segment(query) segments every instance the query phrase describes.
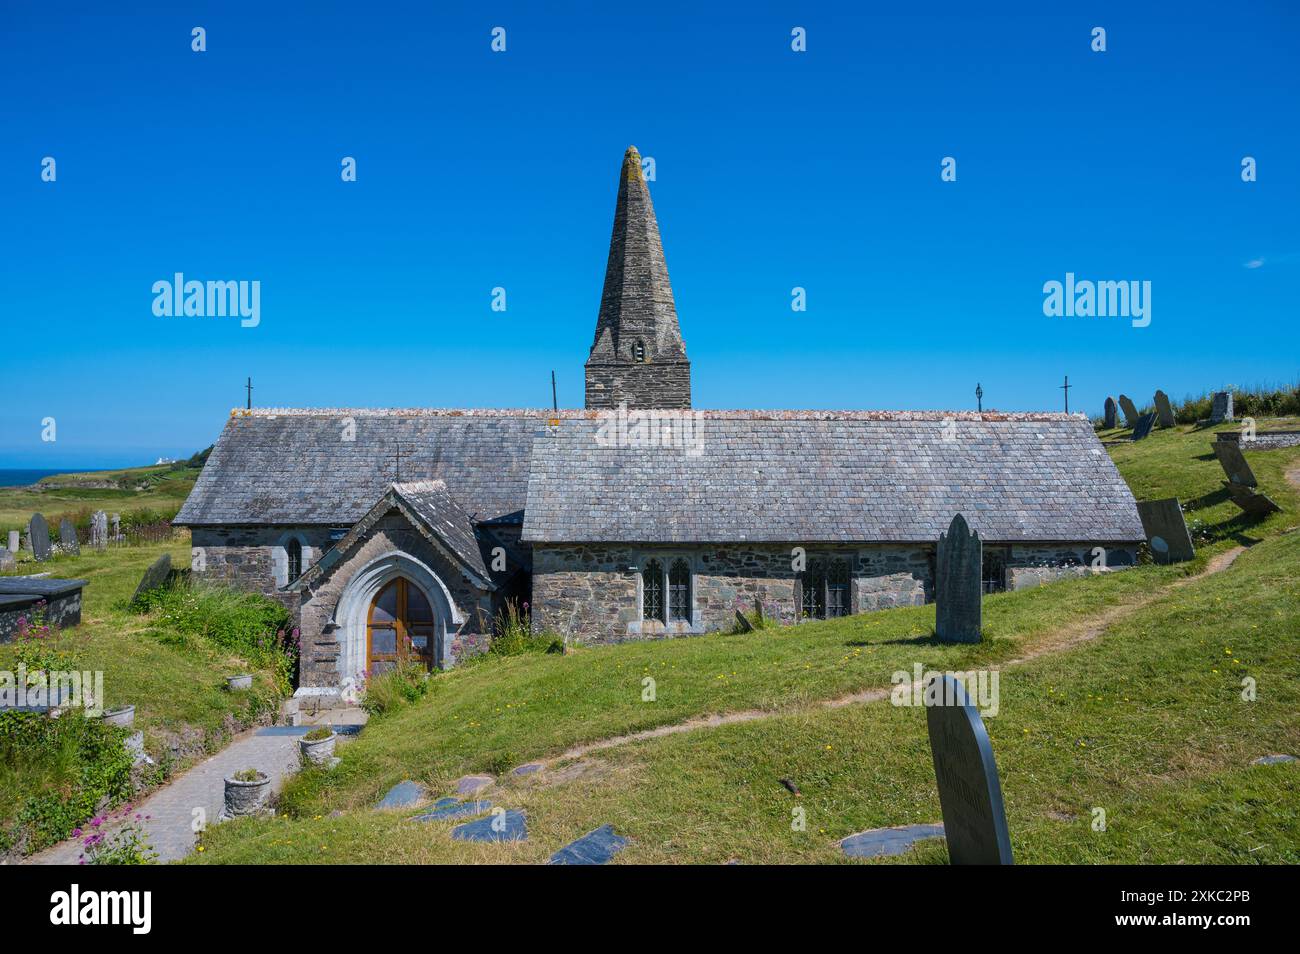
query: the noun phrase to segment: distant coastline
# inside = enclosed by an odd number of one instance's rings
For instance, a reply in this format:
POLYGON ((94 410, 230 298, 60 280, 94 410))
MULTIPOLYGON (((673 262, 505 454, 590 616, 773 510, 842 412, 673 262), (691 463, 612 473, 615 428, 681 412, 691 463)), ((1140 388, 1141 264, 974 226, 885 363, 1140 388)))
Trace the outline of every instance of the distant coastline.
POLYGON ((72 473, 83 473, 94 468, 69 468, 55 469, 0 469, 0 487, 17 487, 28 486, 36 483, 43 478, 57 474, 72 473))

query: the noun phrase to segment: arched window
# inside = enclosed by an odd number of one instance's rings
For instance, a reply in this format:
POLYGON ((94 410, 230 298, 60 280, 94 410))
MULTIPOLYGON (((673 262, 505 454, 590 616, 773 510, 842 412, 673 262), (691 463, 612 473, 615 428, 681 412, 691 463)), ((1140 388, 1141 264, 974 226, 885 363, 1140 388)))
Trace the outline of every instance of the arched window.
POLYGON ((303 570, 302 561, 303 555, 301 542, 294 537, 285 543, 285 549, 287 560, 287 582, 291 582, 301 576, 303 570))
POLYGON ((646 350, 643 340, 637 339, 632 346, 632 357, 635 362, 646 362, 646 350))
POLYGON ((642 570, 643 602, 643 620, 656 620, 666 623, 664 597, 664 576, 663 565, 659 560, 651 559, 646 562, 642 570))
POLYGON ((668 575, 668 591, 669 595, 668 612, 669 622, 689 622, 691 605, 690 582, 690 569, 686 559, 678 558, 671 563, 668 575))

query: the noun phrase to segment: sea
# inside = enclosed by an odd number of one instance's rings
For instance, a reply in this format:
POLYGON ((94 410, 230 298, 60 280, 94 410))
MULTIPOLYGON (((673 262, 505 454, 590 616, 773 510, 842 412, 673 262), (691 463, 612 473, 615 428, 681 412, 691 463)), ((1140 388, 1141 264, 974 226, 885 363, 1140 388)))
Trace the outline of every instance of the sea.
POLYGON ((18 487, 33 484, 45 477, 63 473, 77 473, 84 472, 79 468, 62 468, 58 469, 0 469, 0 487, 18 487))

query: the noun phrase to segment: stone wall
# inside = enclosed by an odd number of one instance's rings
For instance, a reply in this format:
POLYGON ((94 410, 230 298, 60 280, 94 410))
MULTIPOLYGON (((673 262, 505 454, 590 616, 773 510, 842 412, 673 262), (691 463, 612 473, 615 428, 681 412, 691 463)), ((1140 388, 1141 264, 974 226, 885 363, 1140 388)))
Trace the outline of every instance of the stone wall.
POLYGON ((280 602, 296 616, 298 609, 298 595, 282 592, 277 578, 277 564, 284 559, 282 543, 291 532, 303 543, 303 571, 307 569, 317 561, 323 552, 333 546, 330 528, 317 526, 255 526, 251 527, 191 527, 192 552, 191 567, 193 578, 231 586, 246 591, 257 592, 280 602))
MULTIPOLYGON (((800 602, 800 576, 792 569, 792 545, 725 545, 662 547, 643 545, 538 545, 534 548, 533 628, 558 632, 586 642, 610 642, 731 629, 737 610, 750 614, 759 601, 766 616, 787 625, 798 621, 800 602), (685 557, 692 567, 692 617, 689 624, 642 621, 640 567, 653 556, 667 565, 678 556, 685 557)), ((824 556, 847 557, 851 562, 851 611, 855 613, 904 606, 919 606, 933 601, 934 545, 804 545, 808 559, 824 556)), ((991 545, 1006 569, 1006 587, 1017 588, 1084 574, 1092 560, 1092 544, 1028 546, 991 545)), ((1107 560, 1111 569, 1133 564, 1136 553, 1133 543, 1107 546, 1107 560)))
POLYGON ((0 609, 0 644, 12 641, 19 631, 19 621, 24 618, 30 623, 40 600, 44 600, 43 612, 45 621, 54 628, 60 629, 79 625, 81 621, 82 591, 78 589, 60 596, 35 598, 27 603, 9 604, 0 609))
POLYGON ((587 409, 616 409, 623 403, 630 409, 686 409, 691 407, 690 361, 684 360, 649 362, 588 362, 586 368, 585 405, 587 409))

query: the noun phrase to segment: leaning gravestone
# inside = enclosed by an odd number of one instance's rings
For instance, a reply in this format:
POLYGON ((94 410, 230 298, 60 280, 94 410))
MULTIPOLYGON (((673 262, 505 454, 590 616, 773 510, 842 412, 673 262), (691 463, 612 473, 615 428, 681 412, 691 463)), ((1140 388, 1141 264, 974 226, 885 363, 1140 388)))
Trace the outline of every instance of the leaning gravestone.
POLYGON ((31 518, 29 525, 29 532, 33 554, 36 560, 44 561, 50 558, 51 550, 48 525, 43 515, 36 513, 31 518))
POLYGON ((59 537, 60 547, 63 552, 79 556, 80 550, 76 530, 70 519, 65 517, 60 520, 59 527, 59 537))
POLYGON ((0 571, 6 571, 16 569, 16 559, 9 549, 4 548, 0 548, 0 571))
POLYGON ((12 553, 17 553, 20 546, 20 533, 16 530, 10 530, 8 533, 8 544, 7 549, 12 553))
POLYGON ((1211 423, 1220 423, 1234 420, 1233 396, 1231 391, 1214 392, 1212 399, 1211 423))
POLYGON ((1013 864, 1012 853, 999 779, 990 741, 978 710, 971 703, 961 683, 951 675, 934 673, 927 684, 924 699, 927 710, 927 724, 950 862, 957 865, 990 864, 1013 864))
POLYGON ((1133 429, 1132 440, 1136 441, 1144 439, 1149 436, 1154 426, 1157 416, 1156 412, 1151 412, 1141 415, 1133 429))
POLYGON ((1118 409, 1114 397, 1107 396, 1104 406, 1104 418, 1103 425, 1105 429, 1115 429, 1118 425, 1118 409))
POLYGON ((1257 487, 1257 480, 1244 456, 1237 441, 1233 440, 1217 440, 1212 443, 1212 448, 1226 475, 1233 484, 1249 487, 1257 487))
POLYGON ((1157 422, 1161 428, 1171 428, 1175 426, 1176 422, 1173 409, 1168 397, 1162 390, 1156 390, 1154 397, 1154 403, 1157 415, 1157 422))
POLYGON ((1263 517, 1272 513, 1281 512, 1281 508, 1270 498, 1249 487, 1229 481, 1225 481, 1224 486, 1234 504, 1250 515, 1263 517))
POLYGON ((101 510, 96 512, 92 515, 91 530, 91 543, 97 549, 104 549, 107 544, 107 518, 105 512, 101 510))
POLYGON ((1138 513, 1155 562, 1161 564, 1189 561, 1194 559, 1195 554, 1193 545, 1178 498, 1137 501, 1138 513))
POLYGON ((135 591, 132 598, 133 603, 139 600, 144 594, 165 584, 170 576, 171 568, 171 559, 169 554, 163 554, 147 569, 135 591))
POLYGON ((1125 419, 1125 426, 1129 428, 1135 427, 1140 416, 1138 411, 1132 400, 1122 393, 1119 399, 1119 404, 1125 419))
POLYGON ((937 547, 935 583, 936 607, 936 635, 941 642, 979 642, 981 638, 982 614, 982 543, 978 534, 970 530, 964 517, 959 513, 954 517, 946 534, 941 534, 937 547))

